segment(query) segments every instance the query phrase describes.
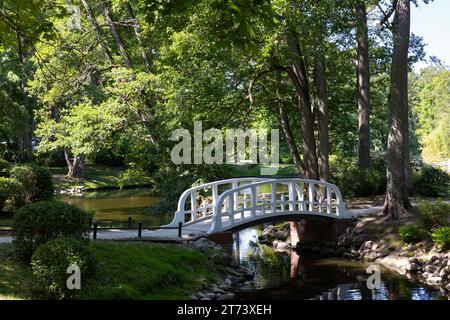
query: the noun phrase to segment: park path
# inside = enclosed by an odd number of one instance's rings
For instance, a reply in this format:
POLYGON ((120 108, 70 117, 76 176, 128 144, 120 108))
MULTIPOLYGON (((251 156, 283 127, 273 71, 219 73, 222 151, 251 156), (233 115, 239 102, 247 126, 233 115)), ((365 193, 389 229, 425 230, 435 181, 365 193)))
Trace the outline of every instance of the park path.
MULTIPOLYGON (((179 241, 177 229, 166 229, 150 230, 142 229, 142 237, 144 240, 161 241, 179 241)), ((97 233, 97 239, 111 240, 118 239, 128 239, 137 238, 137 230, 125 230, 114 229, 110 230, 99 230, 97 233)), ((194 239, 206 233, 206 229, 198 226, 194 229, 188 227, 182 228, 182 240, 194 239)), ((376 206, 374 207, 348 210, 349 214, 355 217, 368 215, 380 212, 382 210, 382 206, 376 206)), ((8 236, 0 236, 0 243, 8 243, 12 242, 12 237, 8 236)), ((91 237, 92 239, 92 232, 91 237)))

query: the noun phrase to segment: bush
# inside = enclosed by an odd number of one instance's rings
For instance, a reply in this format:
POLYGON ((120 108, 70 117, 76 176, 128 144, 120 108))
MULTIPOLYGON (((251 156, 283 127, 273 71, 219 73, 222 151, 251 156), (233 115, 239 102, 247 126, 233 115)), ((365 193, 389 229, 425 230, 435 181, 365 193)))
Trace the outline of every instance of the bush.
POLYGON ((0 177, 8 177, 9 175, 9 170, 11 166, 11 164, 7 161, 3 159, 0 158, 0 177))
POLYGON ((420 216, 424 226, 428 231, 434 228, 438 228, 443 226, 447 226, 449 221, 450 215, 450 204, 440 200, 432 202, 433 201, 424 201, 420 202, 418 207, 420 216))
POLYGON ((56 201, 51 200, 32 203, 24 206, 15 213, 13 220, 13 234, 15 250, 19 257, 28 262, 34 251, 42 244, 50 240, 61 237, 68 237, 76 239, 86 239, 90 230, 90 219, 92 219, 92 214, 86 212, 75 206, 56 201))
POLYGON ((11 178, 0 177, 0 213, 1 213, 5 206, 7 200, 12 199, 13 195, 17 193, 20 187, 20 185, 15 179, 11 178))
POLYGON ((148 177, 146 173, 135 165, 131 163, 131 167, 124 171, 120 173, 119 177, 119 181, 118 183, 121 190, 124 186, 128 185, 139 184, 140 181, 143 184, 148 181, 148 177))
POLYGON ((71 275, 67 273, 68 266, 75 265, 80 268, 82 285, 87 277, 93 272, 95 264, 93 255, 88 242, 66 238, 58 238, 41 245, 32 256, 32 262, 31 262, 33 274, 38 284, 46 293, 48 297, 57 299, 68 298, 76 296, 79 290, 69 290, 66 284, 67 278, 71 275))
POLYGON ((446 197, 449 193, 450 179, 450 175, 445 172, 439 168, 434 167, 430 166, 425 166, 420 170, 419 175, 414 176, 414 187, 416 191, 419 195, 431 197, 446 197))
POLYGON ((431 235, 432 237, 433 242, 441 247, 441 250, 445 251, 450 250, 450 227, 440 227, 442 228, 437 228, 433 230, 431 235))
POLYGON ((399 232, 400 237, 403 243, 409 244, 412 243, 416 243, 420 241, 424 238, 424 232, 421 225, 417 224, 412 224, 414 225, 408 225, 400 227, 399 232))
POLYGON ((12 178, 14 178, 21 184, 21 190, 16 194, 15 199, 16 206, 19 207, 25 204, 36 201, 49 199, 53 197, 54 189, 51 174, 46 168, 28 164, 26 165, 19 165, 12 167, 10 174, 12 178))
POLYGON ((380 169, 384 166, 380 165, 375 169, 371 169, 367 170, 359 168, 357 161, 353 159, 339 159, 333 156, 330 160, 330 165, 331 181, 338 186, 344 196, 350 197, 382 194, 385 190, 385 172, 380 169))

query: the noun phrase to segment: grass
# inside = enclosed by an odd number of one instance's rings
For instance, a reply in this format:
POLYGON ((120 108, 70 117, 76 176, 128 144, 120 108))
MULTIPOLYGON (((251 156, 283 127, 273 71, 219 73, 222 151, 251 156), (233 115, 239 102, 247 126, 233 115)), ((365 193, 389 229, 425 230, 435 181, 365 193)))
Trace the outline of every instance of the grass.
POLYGON ((12 244, 0 244, 0 300, 7 300, 30 299, 32 298, 32 292, 34 286, 30 267, 13 260, 11 256, 12 244))
MULTIPOLYGON (((227 164, 227 168, 228 168, 230 172, 232 177, 240 177, 257 176, 261 176, 261 168, 269 168, 273 169, 273 166, 256 164, 252 165, 241 165, 233 164, 235 165, 227 164)), ((298 175, 294 165, 290 164, 280 164, 277 173, 276 171, 276 176, 283 176, 298 175)))
MULTIPOLYGON (((141 242, 124 242, 99 241, 90 243, 97 261, 95 272, 83 281, 79 299, 100 299, 104 300, 117 299, 187 299, 191 293, 199 289, 203 282, 213 280, 219 271, 204 253, 179 245, 164 245, 141 242)), ((32 279, 31 268, 14 261, 8 255, 12 245, 8 244, 0 244, 0 299, 24 299, 37 298, 32 295, 34 285, 32 279)))
MULTIPOLYGON (((120 175, 124 170, 123 168, 111 167, 100 167, 86 167, 85 172, 85 179, 76 179, 67 177, 67 168, 63 167, 50 167, 49 169, 53 176, 53 181, 56 189, 61 189, 78 187, 82 187, 94 189, 103 188, 119 188, 120 175)), ((151 184, 152 180, 151 177, 143 177, 133 182, 131 185, 138 185, 151 184)))

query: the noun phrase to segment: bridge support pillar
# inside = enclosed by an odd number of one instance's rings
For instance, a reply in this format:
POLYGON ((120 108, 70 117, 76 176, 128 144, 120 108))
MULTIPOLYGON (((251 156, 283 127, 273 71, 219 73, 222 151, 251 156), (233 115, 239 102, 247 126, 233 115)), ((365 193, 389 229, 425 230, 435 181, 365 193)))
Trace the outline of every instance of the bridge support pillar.
POLYGON ((345 232, 346 228, 352 225, 353 219, 327 220, 310 220, 306 219, 299 222, 299 243, 302 244, 337 244, 338 236, 345 232))
POLYGON ((231 232, 217 232, 219 233, 215 233, 208 236, 208 239, 224 247, 225 248, 232 247, 233 241, 233 233, 231 232))

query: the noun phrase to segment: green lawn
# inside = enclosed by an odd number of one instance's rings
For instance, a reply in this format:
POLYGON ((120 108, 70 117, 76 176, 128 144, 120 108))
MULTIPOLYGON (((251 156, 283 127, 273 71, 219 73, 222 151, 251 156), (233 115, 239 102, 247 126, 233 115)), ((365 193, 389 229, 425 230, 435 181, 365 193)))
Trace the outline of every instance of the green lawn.
MULTIPOLYGON (((187 299, 191 293, 197 291, 203 282, 213 280, 219 271, 207 256, 201 252, 179 245, 162 245, 143 242, 122 242, 99 241, 90 243, 97 261, 95 273, 83 281, 80 295, 80 299, 187 299)), ((39 291, 33 290, 34 286, 30 267, 21 264, 12 260, 9 255, 11 244, 0 244, 0 299, 24 299, 37 298, 31 293, 39 291)))
MULTIPOLYGON (((257 164, 255 165, 235 165, 227 164, 227 168, 228 168, 230 172, 232 177, 240 177, 257 176, 261 176, 261 168, 275 168, 270 166, 257 164)), ((277 173, 276 171, 276 176, 285 176, 298 175, 294 165, 290 164, 280 164, 277 173)))
MULTIPOLYGON (((124 171, 124 168, 110 167, 100 167, 86 167, 85 172, 85 179, 75 179, 67 177, 67 167, 50 167, 49 169, 53 176, 53 180, 55 185, 55 189, 70 188, 78 187, 79 186, 89 188, 119 188, 119 179, 120 173, 124 171)), ((133 182, 131 185, 138 185, 151 184, 152 181, 151 177, 143 177, 133 182)))

